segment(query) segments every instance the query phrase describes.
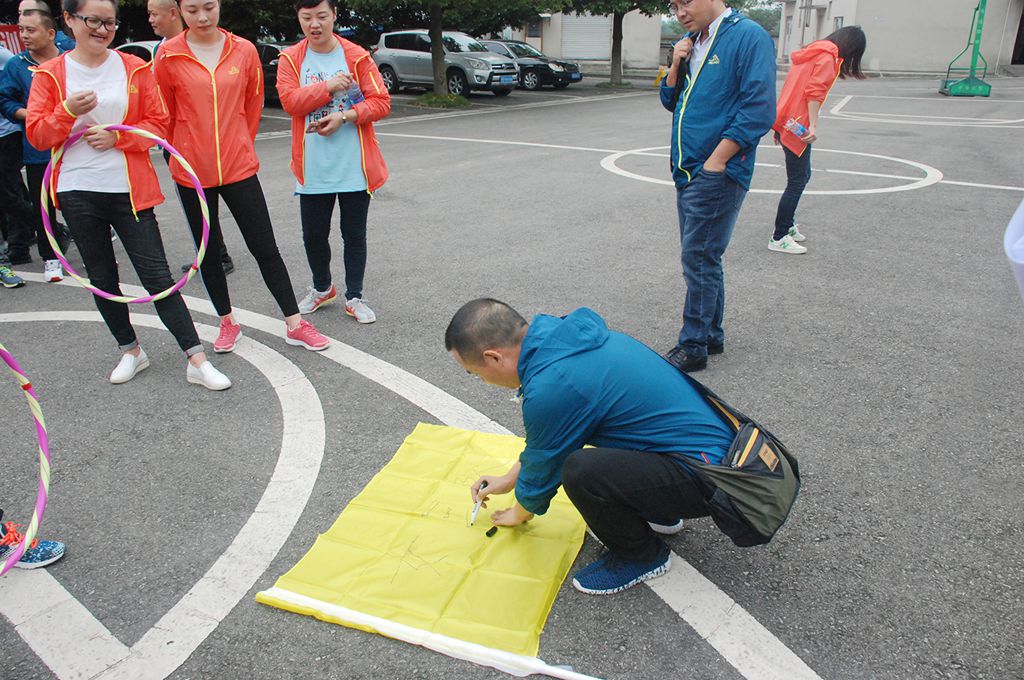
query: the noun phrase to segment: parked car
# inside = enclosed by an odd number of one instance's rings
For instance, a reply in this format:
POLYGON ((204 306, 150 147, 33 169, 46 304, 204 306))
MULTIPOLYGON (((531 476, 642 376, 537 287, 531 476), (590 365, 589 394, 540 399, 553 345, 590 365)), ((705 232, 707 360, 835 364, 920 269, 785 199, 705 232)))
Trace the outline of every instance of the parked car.
POLYGON ((160 41, 153 40, 149 41, 143 41, 127 43, 117 47, 116 49, 140 58, 147 62, 151 62, 153 60, 156 48, 160 43, 160 41))
POLYGON ((276 86, 278 64, 281 52, 292 43, 281 44, 260 42, 256 46, 263 70, 265 91, 265 102, 279 104, 279 97, 276 86))
MULTIPOLYGON (((486 49, 480 42, 463 33, 445 31, 442 38, 445 55, 446 78, 449 93, 466 97, 471 90, 489 90, 497 96, 507 96, 518 82, 518 70, 512 58, 502 58, 486 49)), ((428 87, 434 82, 430 39, 427 30, 408 30, 383 34, 372 54, 390 94, 396 94, 402 86, 428 87)))
POLYGON ((572 83, 582 81, 582 73, 577 63, 549 58, 527 42, 507 40, 481 40, 480 43, 493 53, 515 60, 519 70, 519 86, 525 89, 536 90, 545 85, 551 85, 558 89, 563 89, 572 83))

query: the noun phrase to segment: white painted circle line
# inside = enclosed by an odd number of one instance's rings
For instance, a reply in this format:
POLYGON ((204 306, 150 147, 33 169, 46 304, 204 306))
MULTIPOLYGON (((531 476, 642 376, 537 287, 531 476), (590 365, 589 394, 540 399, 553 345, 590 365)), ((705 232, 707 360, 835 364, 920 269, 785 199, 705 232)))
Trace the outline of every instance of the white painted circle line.
MULTIPOLYGON (((275 350, 244 336, 234 351, 263 374, 275 392, 282 410, 282 439, 276 467, 256 507, 229 546, 197 583, 130 649, 120 642, 51 576, 43 570, 11 573, 14 578, 0 579, 0 613, 14 621, 19 634, 60 679, 87 678, 98 680, 159 680, 171 674, 198 648, 262 575, 290 535, 308 501, 317 478, 325 448, 325 424, 322 404, 312 385, 296 365, 275 350)), ((66 311, 0 314, 0 322, 73 321, 103 322, 97 311, 66 311)), ((131 316, 135 325, 164 329, 157 315, 135 313, 131 316)), ((210 343, 217 338, 218 329, 205 324, 195 324, 200 336, 210 343)))
MULTIPOLYGON (((799 668, 803 663, 798 657, 731 598, 677 554, 673 553, 676 575, 670 580, 672 596, 668 597, 654 589, 678 615, 697 631, 715 630, 713 637, 701 634, 725 660, 749 680, 772 678, 776 668, 799 668), (731 616, 722 618, 722 611, 706 608, 707 603, 726 603, 731 616)), ((449 426, 510 435, 507 429, 439 388, 400 368, 332 338, 331 346, 318 354, 360 374, 403 397, 449 426)), ((283 321, 235 307, 238 323, 278 336, 283 333, 283 321)), ((182 295, 189 308, 207 314, 214 313, 208 300, 182 295)), ((798 680, 819 680, 808 667, 806 673, 790 676, 798 680)), ((121 284, 125 294, 136 295, 144 290, 138 286, 121 284)), ((105 675, 96 680, 137 680, 131 676, 105 675)), ((23 279, 43 283, 42 274, 24 273, 23 279)), ((200 630, 204 639, 216 628, 214 624, 200 630)), ((136 676, 148 680, 161 680, 164 676, 136 676)), ((72 281, 63 281, 60 285, 80 287, 72 281)), ((195 623, 202 628, 202 619, 195 623)), ((69 313, 60 312, 65 319, 69 313)), ((647 585, 657 584, 657 579, 647 585)))
MULTIPOLYGON (((903 185, 868 189, 830 190, 805 190, 804 195, 856 195, 890 193, 920 189, 942 181, 944 175, 938 169, 915 161, 870 153, 815 148, 813 153, 834 153, 871 158, 905 164, 923 171, 925 176, 903 185)), ((618 166, 618 162, 621 158, 632 155, 649 155, 653 151, 671 148, 664 146, 658 146, 618 152, 612 154, 602 159, 601 165, 605 170, 627 178, 659 185, 674 186, 674 182, 670 180, 645 176, 625 170, 618 166)), ((875 177, 890 178, 895 176, 876 173, 845 171, 831 171, 875 177)), ((783 194, 783 189, 751 189, 748 193, 775 194, 783 194)), ((757 149, 780 149, 770 145, 760 145, 757 149)))

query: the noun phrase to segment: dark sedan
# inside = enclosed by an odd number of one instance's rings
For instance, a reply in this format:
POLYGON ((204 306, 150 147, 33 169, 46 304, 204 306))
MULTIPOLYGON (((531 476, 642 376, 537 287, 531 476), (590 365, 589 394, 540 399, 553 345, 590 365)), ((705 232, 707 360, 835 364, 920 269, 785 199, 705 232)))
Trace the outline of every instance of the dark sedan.
POLYGON ((536 90, 545 85, 551 85, 558 89, 563 89, 572 83, 582 81, 582 73, 578 64, 550 58, 526 42, 506 40, 479 40, 488 50, 502 56, 514 59, 519 69, 519 87, 530 90, 536 90))
POLYGON ((265 103, 270 104, 279 104, 279 99, 276 87, 277 73, 281 50, 294 43, 281 44, 260 42, 256 44, 264 75, 265 95, 265 103))

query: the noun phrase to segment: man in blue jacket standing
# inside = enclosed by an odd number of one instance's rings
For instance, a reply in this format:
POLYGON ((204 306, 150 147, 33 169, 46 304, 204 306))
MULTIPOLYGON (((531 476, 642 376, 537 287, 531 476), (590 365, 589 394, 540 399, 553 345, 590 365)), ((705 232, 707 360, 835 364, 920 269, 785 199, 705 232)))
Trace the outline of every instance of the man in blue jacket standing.
POLYGON ((586 307, 560 318, 540 314, 529 323, 507 304, 491 299, 478 299, 464 305, 454 316, 446 332, 445 347, 465 370, 491 384, 520 391, 527 442, 518 462, 503 476, 483 476, 470 487, 474 501, 514 491, 515 501, 508 509, 495 511, 490 518, 495 525, 514 526, 544 513, 561 485, 594 534, 611 553, 575 573, 572 585, 588 594, 612 594, 669 571, 671 550, 655 533, 673 534, 681 530, 683 519, 710 515, 707 502, 715 488, 700 474, 684 464, 686 459, 719 464, 735 437, 683 375, 651 349, 627 335, 609 330, 602 318, 586 307))
POLYGON ((706 367, 708 355, 724 351, 723 311, 725 294, 722 261, 753 173, 756 146, 774 122, 776 102, 775 50, 768 34, 757 24, 726 6, 722 0, 672 0, 670 8, 689 33, 674 47, 672 64, 660 90, 662 104, 672 112, 671 163, 677 195, 683 270, 686 287, 684 322, 675 347, 665 356, 682 371, 697 371, 706 367))
MULTIPOLYGON (((31 69, 60 55, 63 51, 55 45, 56 26, 51 15, 41 10, 27 9, 19 17, 19 31, 21 39, 27 49, 7 62, 0 80, 0 113, 10 121, 19 125, 23 131, 27 115, 27 105, 33 77, 31 69)), ((63 269, 44 233, 40 213, 40 192, 45 169, 50 160, 50 150, 38 150, 33 147, 23 135, 23 161, 26 171, 29 193, 32 203, 31 219, 36 231, 39 255, 44 261, 44 279, 49 282, 60 282, 63 278, 63 269)), ((71 236, 63 232, 57 222, 55 210, 51 201, 49 217, 62 250, 66 255, 71 236)))

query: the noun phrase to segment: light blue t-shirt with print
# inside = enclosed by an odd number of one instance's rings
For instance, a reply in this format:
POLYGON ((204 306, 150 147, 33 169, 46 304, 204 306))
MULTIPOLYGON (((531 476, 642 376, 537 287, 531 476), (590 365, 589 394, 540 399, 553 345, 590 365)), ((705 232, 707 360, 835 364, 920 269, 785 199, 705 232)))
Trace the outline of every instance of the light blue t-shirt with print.
MULTIPOLYGON (((317 194, 362 191, 368 190, 362 164, 358 131, 354 124, 344 123, 331 136, 323 136, 314 132, 305 135, 305 184, 297 183, 296 194, 317 194)), ((311 49, 307 51, 301 67, 301 85, 305 86, 330 79, 340 72, 349 72, 343 49, 339 46, 330 53, 317 53, 311 49)), ((331 113, 350 108, 347 91, 335 93, 329 103, 306 116, 306 127, 331 113)))

